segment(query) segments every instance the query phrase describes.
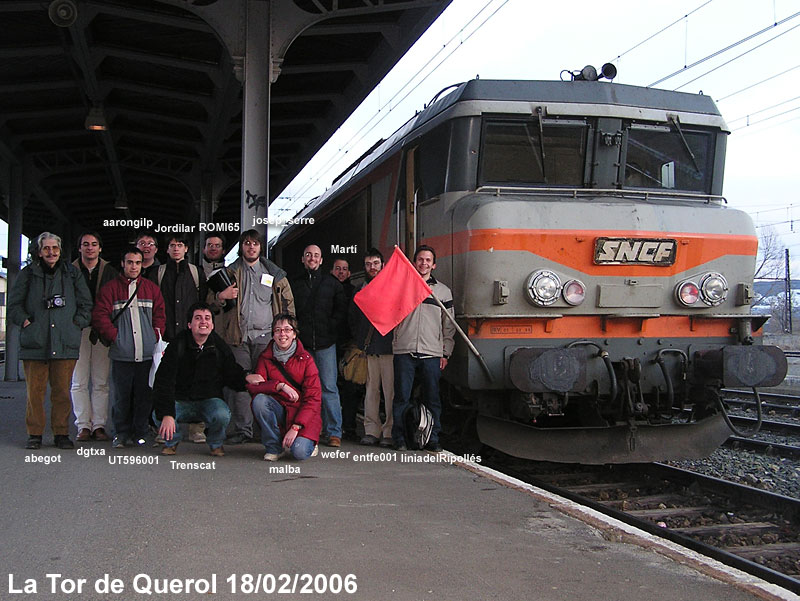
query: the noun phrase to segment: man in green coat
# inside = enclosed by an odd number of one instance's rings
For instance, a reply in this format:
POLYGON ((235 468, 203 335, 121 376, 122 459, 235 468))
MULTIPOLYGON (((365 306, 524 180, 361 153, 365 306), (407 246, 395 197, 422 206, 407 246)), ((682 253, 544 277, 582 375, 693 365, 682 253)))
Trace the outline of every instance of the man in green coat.
POLYGON ((73 372, 79 353, 82 329, 90 324, 92 305, 90 292, 79 270, 61 257, 62 245, 61 238, 47 231, 37 237, 36 259, 20 273, 10 292, 8 303, 8 319, 20 327, 20 357, 23 361, 27 390, 26 427, 29 436, 26 449, 40 449, 45 423, 44 399, 48 382, 51 388, 51 426, 54 436, 54 444, 61 449, 70 449, 75 447, 68 435, 68 422, 71 409, 70 387, 73 372))

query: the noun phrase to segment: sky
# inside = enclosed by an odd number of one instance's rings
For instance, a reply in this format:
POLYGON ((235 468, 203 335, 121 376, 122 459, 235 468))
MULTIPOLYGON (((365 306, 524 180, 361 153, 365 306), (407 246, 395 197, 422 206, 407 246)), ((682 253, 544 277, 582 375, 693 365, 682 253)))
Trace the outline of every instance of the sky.
MULTIPOLYGON (((270 207, 271 215, 288 218, 326 189, 337 175, 380 138, 386 138, 446 86, 477 77, 484 79, 534 79, 557 80, 564 69, 575 71, 590 63, 599 69, 604 62, 613 62, 619 71, 615 82, 711 95, 732 131, 728 141, 724 194, 730 206, 749 212, 760 232, 764 227, 773 227, 781 244, 800 257, 800 167, 797 163, 800 134, 800 0, 672 0, 668 2, 631 0, 537 2, 529 0, 454 0, 449 7, 270 207)), ((800 275, 800 260, 794 270, 800 275)))

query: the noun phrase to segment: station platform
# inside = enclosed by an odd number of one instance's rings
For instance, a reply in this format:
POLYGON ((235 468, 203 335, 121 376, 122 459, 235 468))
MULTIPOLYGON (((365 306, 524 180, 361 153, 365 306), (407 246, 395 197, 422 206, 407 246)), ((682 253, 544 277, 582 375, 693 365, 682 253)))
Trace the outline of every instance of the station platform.
POLYGON ((796 595, 602 517, 543 491, 505 479, 475 462, 455 462, 454 455, 389 451, 345 442, 337 455, 322 446, 320 456, 301 463, 295 461, 263 462, 261 444, 226 447, 225 458, 211 458, 205 445, 182 443, 175 457, 161 457, 156 448, 112 450, 109 443, 82 444, 74 451, 55 450, 48 430, 41 451, 25 451, 25 383, 0 383, 0 530, 3 540, 0 598, 43 601, 156 600, 316 599, 389 600, 502 600, 573 601, 628 598, 662 601, 798 599, 796 595), (115 583, 118 593, 107 591, 115 583))

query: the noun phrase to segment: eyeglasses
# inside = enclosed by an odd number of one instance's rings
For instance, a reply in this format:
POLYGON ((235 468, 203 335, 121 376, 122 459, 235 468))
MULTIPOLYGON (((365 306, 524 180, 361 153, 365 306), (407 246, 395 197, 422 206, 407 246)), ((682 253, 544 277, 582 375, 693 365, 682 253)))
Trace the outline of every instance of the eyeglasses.
POLYGON ((243 243, 243 245, 248 246, 260 246, 260 242, 252 240, 245 240, 243 243))
POLYGON ((290 327, 284 327, 280 328, 274 328, 274 333, 284 333, 288 334, 294 331, 294 328, 290 327))
POLYGON ((140 241, 137 243, 137 247, 155 247, 157 246, 155 242, 150 242, 140 241))

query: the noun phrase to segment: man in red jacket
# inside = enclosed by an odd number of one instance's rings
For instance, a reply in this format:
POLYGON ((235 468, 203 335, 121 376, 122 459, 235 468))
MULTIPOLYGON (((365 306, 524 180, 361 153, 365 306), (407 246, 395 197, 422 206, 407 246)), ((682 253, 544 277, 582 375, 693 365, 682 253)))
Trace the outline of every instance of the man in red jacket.
POLYGON ((130 439, 140 446, 146 445, 149 418, 152 408, 152 398, 148 382, 153 356, 154 347, 159 335, 164 332, 166 319, 164 301, 158 286, 151 281, 141 276, 143 254, 138 248, 132 247, 124 253, 122 263, 123 273, 103 287, 98 294, 92 316, 92 325, 104 340, 110 343, 109 357, 112 361, 111 373, 115 388, 112 416, 115 432, 112 444, 113 448, 123 448, 130 439))

